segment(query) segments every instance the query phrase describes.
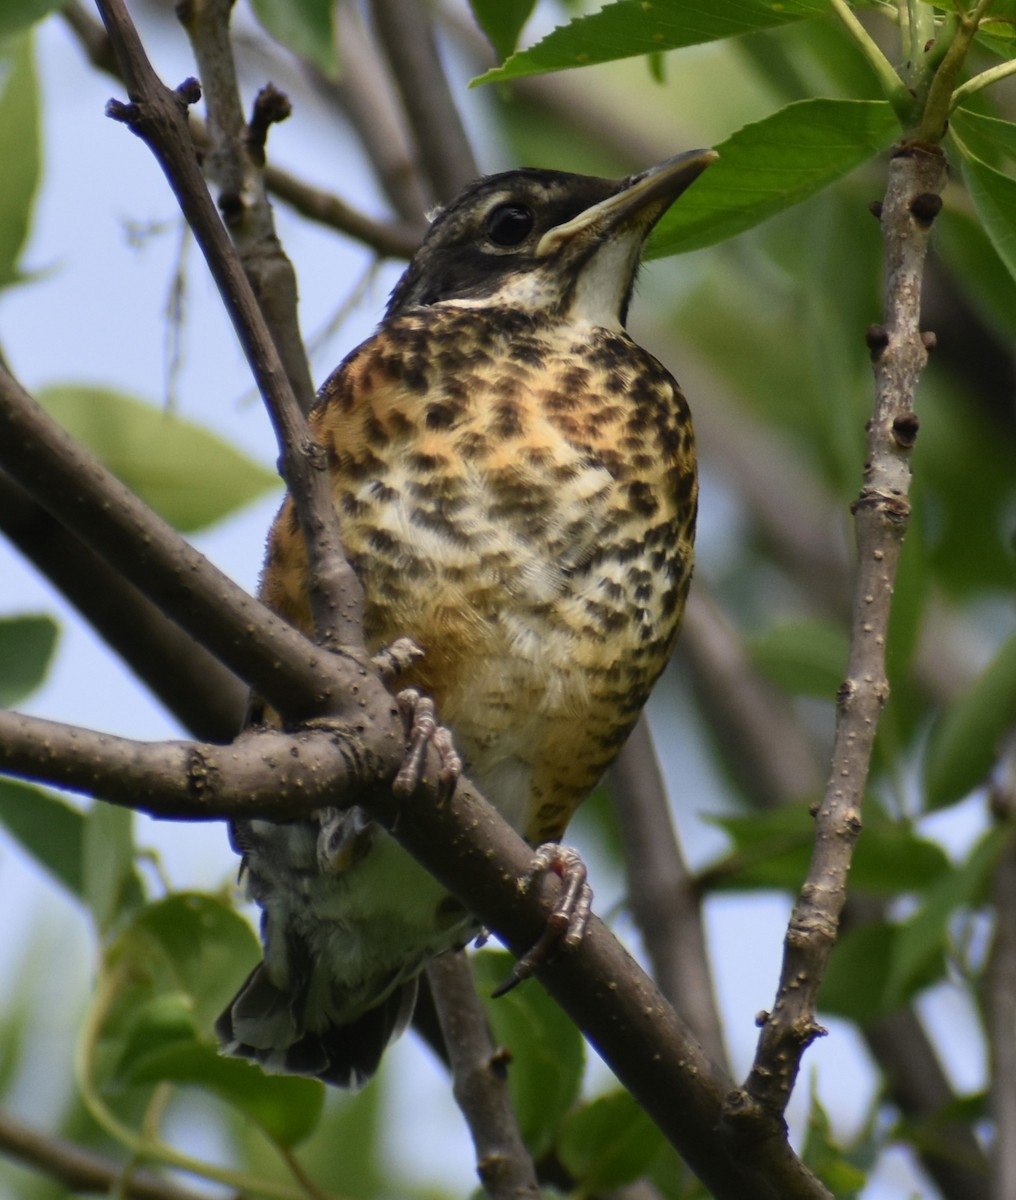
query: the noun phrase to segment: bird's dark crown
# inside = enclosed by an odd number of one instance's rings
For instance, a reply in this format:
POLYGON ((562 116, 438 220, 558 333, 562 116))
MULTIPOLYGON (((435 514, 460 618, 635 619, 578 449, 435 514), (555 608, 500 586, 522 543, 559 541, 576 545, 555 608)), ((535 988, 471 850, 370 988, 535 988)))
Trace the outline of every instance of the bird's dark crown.
MULTIPOLYGON (((566 284, 580 273, 582 257, 558 254, 538 258, 534 251, 543 235, 621 190, 627 182, 534 168, 523 168, 481 178, 467 186, 459 196, 436 215, 421 245, 391 296, 386 316, 448 300, 494 301, 510 278, 538 274, 548 277, 541 293, 534 279, 535 307, 548 307, 560 298, 566 284)), ((634 262, 623 291, 629 293, 634 274, 634 262)))

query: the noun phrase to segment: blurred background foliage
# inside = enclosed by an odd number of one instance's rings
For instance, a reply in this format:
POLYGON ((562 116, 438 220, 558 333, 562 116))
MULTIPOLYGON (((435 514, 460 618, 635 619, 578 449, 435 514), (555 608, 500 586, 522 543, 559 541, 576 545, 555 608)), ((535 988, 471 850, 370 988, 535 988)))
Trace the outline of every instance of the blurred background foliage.
MULTIPOLYGON (((846 653, 850 592, 850 505, 860 485, 872 380, 863 331, 881 317, 881 237, 869 208, 884 189, 887 148, 900 129, 868 63, 824 0, 741 6, 614 3, 593 23, 553 30, 588 11, 577 3, 480 0, 431 6, 449 77, 485 171, 523 163, 618 176, 697 144, 730 149, 705 180, 726 199, 723 218, 679 205, 654 237, 632 327, 684 383, 696 416, 704 481, 698 567, 686 637, 650 708, 655 739, 715 942, 711 948, 735 1073, 746 1069, 755 1035, 750 1015, 770 1001, 778 970, 779 924, 804 873, 846 653), (681 13, 720 19, 739 6, 749 15, 740 35, 646 56, 660 28, 680 48, 681 13), (738 185, 760 170, 774 176, 766 221, 762 193, 741 203, 738 185), (808 161, 813 195, 795 204, 784 175, 808 161), (515 57, 482 88, 465 85, 514 51, 517 39, 541 51, 515 57), (525 71, 592 61, 605 64, 533 79, 525 71), (762 974, 745 947, 765 943, 762 974)), ((1016 519, 1016 178, 1016 91, 1004 84, 970 96, 946 143, 953 170, 926 280, 925 321, 938 340, 920 390, 912 521, 896 590, 888 668, 893 692, 878 739, 847 922, 821 999, 839 1048, 815 1047, 793 1111, 795 1143, 839 1197, 951 1194, 926 1174, 944 1121, 990 1139, 985 982, 993 947, 993 888, 1012 853, 1016 637, 1012 597, 1016 519), (920 1016, 950 1083, 947 1111, 918 1113, 894 1094, 884 1031, 903 1012, 920 1016)), ((308 1194, 292 1161, 327 1191, 356 1198, 450 1195, 472 1171, 462 1132, 428 1127, 425 1137, 458 1161, 449 1174, 420 1172, 391 1148, 410 1136, 392 1114, 406 1060, 392 1054, 379 1080, 356 1097, 328 1095, 310 1081, 273 1079, 213 1052, 210 1021, 257 956, 256 937, 235 909, 225 837, 212 888, 181 892, 150 851, 139 854, 130 816, 8 780, 0 783, 0 821, 74 911, 91 914, 92 964, 34 952, 62 944, 53 913, 16 915, 31 932, 3 990, 0 1026, 0 1100, 13 1121, 33 1079, 46 1075, 46 1131, 116 1161, 197 1169, 224 1187, 282 1196, 308 1194), (81 1027, 48 1040, 53 971, 69 971, 64 1019, 81 1027)), ((46 340, 75 338, 73 326, 5 336, 2 347, 53 413, 179 530, 207 530, 276 488, 271 449, 234 448, 223 434, 233 414, 212 414, 221 385, 185 401, 196 382, 162 367, 185 412, 160 406, 158 380, 144 396, 125 395, 118 379, 56 379, 46 374, 46 340)), ((512 1049, 511 1081, 524 1135, 549 1184, 580 1196, 610 1195, 645 1179, 667 1200, 700 1194, 656 1130, 590 1057, 568 1022, 533 983, 488 1007, 497 1039, 512 1049)), ((299 132, 290 168, 342 196, 346 169, 370 175, 345 89, 372 37, 370 18, 346 0, 254 0, 235 14, 244 93, 274 77, 293 99, 299 132)), ((0 318, 43 280, 59 283, 63 262, 26 258, 35 207, 47 199, 48 77, 37 44, 85 59, 82 16, 38 0, 0 11, 0 318)), ((27 703, 62 650, 53 616, 22 611, 0 590, 0 698, 8 707, 27 703)), ((599 909, 639 953, 608 782, 578 816, 573 839, 593 863, 599 909)), ((315 300, 313 361, 319 381, 351 344, 348 306, 380 307, 361 297, 375 256, 361 247, 358 261, 328 283, 332 312, 315 300)), ((186 71, 186 44, 168 3, 132 3, 154 60, 186 71)), ((0 1163, 3 1192, 35 1200, 68 1194, 65 1185, 11 1161, 0 1163)), ((1007 61, 1014 51, 1010 5, 1001 1, 970 72, 1007 61)), ((902 56, 893 5, 856 6, 894 64, 902 56)), ((169 276, 152 293, 149 316, 187 345, 189 314, 164 316, 163 296, 178 286, 169 276)), ((503 978, 503 954, 487 950, 474 958, 481 993, 503 978)), ((117 150, 146 172, 145 151, 117 131, 117 150)), ((203 287, 191 262, 179 282, 184 298, 203 287)), ((383 208, 383 185, 369 184, 363 207, 383 208)), ((209 1196, 209 1183, 179 1175, 179 1187, 209 1196)), ((129 212, 141 224, 168 210, 129 212)), ((115 303, 100 280, 96 303, 115 303)))

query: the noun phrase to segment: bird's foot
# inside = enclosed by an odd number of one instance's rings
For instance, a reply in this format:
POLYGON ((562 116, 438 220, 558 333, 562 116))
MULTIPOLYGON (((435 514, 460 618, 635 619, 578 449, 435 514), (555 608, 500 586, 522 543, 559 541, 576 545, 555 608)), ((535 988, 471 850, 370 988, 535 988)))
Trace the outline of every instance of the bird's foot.
POLYGON ((582 941, 591 912, 593 893, 587 879, 587 869, 576 849, 554 843, 546 843, 536 848, 529 870, 519 881, 519 891, 528 892, 542 875, 551 870, 561 878, 562 886, 556 905, 548 917, 544 932, 533 946, 515 964, 507 979, 492 993, 494 997, 502 996, 533 974, 536 968, 560 949, 574 948, 582 941))
POLYGON ((396 696, 397 705, 409 723, 409 746, 406 756, 394 782, 393 789, 396 796, 407 798, 415 792, 421 781, 427 750, 432 745, 439 756, 438 786, 442 795, 447 795, 454 787, 462 771, 462 762, 455 750, 449 730, 438 723, 433 700, 412 689, 405 689, 396 696))
POLYGON ((383 680, 387 683, 397 678, 424 656, 425 652, 412 638, 400 637, 388 645, 383 646, 371 658, 371 662, 383 680))

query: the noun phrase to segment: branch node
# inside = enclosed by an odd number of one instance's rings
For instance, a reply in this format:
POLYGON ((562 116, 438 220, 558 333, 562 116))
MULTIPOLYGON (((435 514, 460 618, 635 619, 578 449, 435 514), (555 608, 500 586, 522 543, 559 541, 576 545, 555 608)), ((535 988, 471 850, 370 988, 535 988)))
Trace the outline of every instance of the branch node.
POLYGON ((222 218, 227 227, 231 227, 237 223, 245 210, 245 202, 238 192, 225 190, 220 193, 217 203, 222 218))
POLYGON ((883 208, 883 204, 881 200, 874 200, 869 203, 868 208, 869 211, 876 219, 881 220, 883 208))
POLYGON ((136 125, 140 115, 138 107, 132 103, 126 103, 112 97, 105 106, 105 115, 111 119, 125 124, 132 128, 136 125))
POLYGON ((255 99, 247 132, 247 147, 252 160, 259 166, 265 166, 265 152, 268 130, 271 124, 282 122, 292 114, 292 104, 288 96, 277 88, 271 82, 260 89, 255 99))
POLYGON ((892 425, 892 437, 898 447, 907 450, 912 449, 915 444, 919 428, 919 421, 917 415, 911 411, 900 414, 894 419, 892 425))
POLYGON ((929 330, 927 331, 922 331, 920 335, 922 343, 926 351, 930 352, 937 347, 937 336, 935 332, 929 330))
POLYGON ((883 325, 875 323, 868 326, 865 332, 865 342, 869 350, 873 362, 877 362, 884 352, 890 341, 888 330, 883 325))
POLYGON ((910 201, 909 210, 919 226, 925 229, 930 228, 936 218, 941 211, 943 202, 941 196, 935 193, 928 192, 919 194, 910 201))
POLYGON ((202 94, 201 84, 195 77, 187 77, 184 81, 179 84, 174 90, 177 97, 188 107, 200 101, 202 94))

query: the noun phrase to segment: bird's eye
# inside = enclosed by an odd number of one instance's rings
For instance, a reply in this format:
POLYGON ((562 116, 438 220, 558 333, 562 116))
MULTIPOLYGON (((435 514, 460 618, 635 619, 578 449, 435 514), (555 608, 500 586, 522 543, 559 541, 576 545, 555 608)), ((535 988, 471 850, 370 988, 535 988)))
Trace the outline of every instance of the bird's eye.
POLYGON ((518 204, 507 203, 499 206, 490 213, 487 219, 487 235, 494 244, 501 246, 515 246, 520 244, 532 230, 534 222, 534 214, 529 208, 518 204))

